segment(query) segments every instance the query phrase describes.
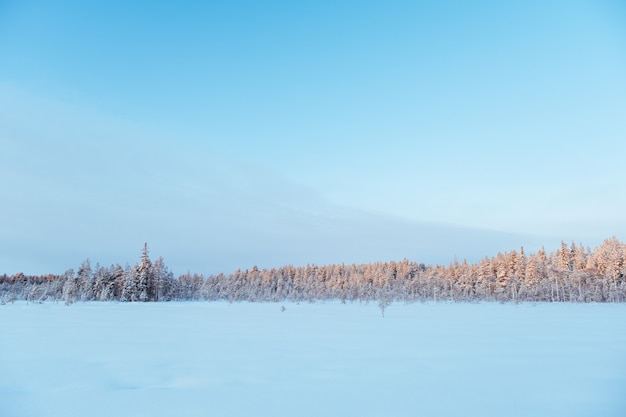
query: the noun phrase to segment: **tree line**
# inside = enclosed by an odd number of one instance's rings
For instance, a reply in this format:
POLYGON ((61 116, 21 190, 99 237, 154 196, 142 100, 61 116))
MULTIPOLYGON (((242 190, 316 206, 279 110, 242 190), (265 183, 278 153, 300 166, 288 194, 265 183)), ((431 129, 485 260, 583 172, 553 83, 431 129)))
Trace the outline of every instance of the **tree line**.
POLYGON ((168 268, 161 257, 152 262, 145 244, 138 263, 133 266, 91 266, 90 260, 85 260, 75 272, 72 268, 61 275, 28 276, 21 273, 0 276, 0 300, 2 304, 17 300, 26 300, 30 302, 61 301, 70 304, 79 301, 111 301, 134 302, 185 300, 217 300, 263 302, 332 300, 378 302, 382 309, 393 301, 454 301, 569 302, 626 302, 626 245, 614 237, 606 240, 593 250, 581 245, 561 243, 561 247, 549 254, 543 249, 527 255, 523 248, 485 258, 476 263, 454 260, 450 265, 427 265, 406 260, 363 264, 308 265, 297 267, 290 265, 268 269, 254 268, 208 276, 186 273, 176 277, 168 268))

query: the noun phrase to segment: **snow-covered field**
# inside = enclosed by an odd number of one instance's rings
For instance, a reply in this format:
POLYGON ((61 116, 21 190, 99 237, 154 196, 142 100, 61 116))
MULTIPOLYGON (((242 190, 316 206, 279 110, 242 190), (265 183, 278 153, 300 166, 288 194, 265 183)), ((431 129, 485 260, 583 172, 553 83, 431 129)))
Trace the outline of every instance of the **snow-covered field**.
POLYGON ((392 304, 383 317, 376 305, 328 303, 304 304, 284 304, 170 303, 127 304, 113 303, 27 305, 20 303, 0 306, 0 417, 104 416, 476 416, 626 416, 626 304, 551 304, 529 305, 473 304, 392 304))

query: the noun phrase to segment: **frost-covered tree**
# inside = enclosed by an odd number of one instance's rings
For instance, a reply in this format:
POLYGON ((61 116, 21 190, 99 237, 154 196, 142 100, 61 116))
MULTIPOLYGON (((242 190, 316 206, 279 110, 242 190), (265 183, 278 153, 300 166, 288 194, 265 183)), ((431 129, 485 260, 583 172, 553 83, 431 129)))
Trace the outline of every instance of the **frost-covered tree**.
POLYGON ((94 288, 93 299, 101 301, 109 301, 114 299, 115 295, 115 287, 112 272, 110 269, 97 265, 95 269, 94 276, 94 282, 93 286, 94 288))
POLYGON ((91 263, 89 259, 85 259, 80 266, 77 271, 76 277, 77 281, 78 290, 78 298, 83 301, 90 300, 94 300, 94 292, 92 276, 92 272, 91 263))
POLYGON ((131 268, 128 264, 124 271, 121 291, 120 300, 121 301, 133 302, 139 299, 138 292, 138 283, 137 268, 131 268))
POLYGON ((152 268, 152 264, 149 258, 147 242, 146 244, 145 242, 141 258, 141 263, 135 267, 137 299, 143 302, 154 300, 154 276, 152 268))
POLYGON ((152 267, 153 271, 154 293, 154 301, 168 301, 173 300, 175 283, 173 275, 165 264, 163 258, 157 258, 152 267))
POLYGON ((63 292, 63 299, 66 305, 69 305, 77 301, 78 294, 78 280, 75 274, 73 269, 69 269, 64 273, 63 277, 64 281, 63 292))

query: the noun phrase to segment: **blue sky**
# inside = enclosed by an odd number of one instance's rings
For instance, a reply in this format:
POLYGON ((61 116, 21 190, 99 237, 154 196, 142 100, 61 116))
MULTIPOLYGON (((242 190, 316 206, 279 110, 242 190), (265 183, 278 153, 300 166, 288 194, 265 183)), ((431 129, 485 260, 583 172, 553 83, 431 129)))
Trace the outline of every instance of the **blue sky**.
POLYGON ((135 262, 145 240, 178 274, 188 270, 209 273, 259 266, 401 259, 447 263, 456 256, 473 260, 524 245, 530 248, 573 240, 592 245, 611 235, 626 238, 626 116, 626 7, 618 1, 544 2, 339 2, 158 2, 0 1, 0 272, 59 273, 87 258, 105 264, 135 262))

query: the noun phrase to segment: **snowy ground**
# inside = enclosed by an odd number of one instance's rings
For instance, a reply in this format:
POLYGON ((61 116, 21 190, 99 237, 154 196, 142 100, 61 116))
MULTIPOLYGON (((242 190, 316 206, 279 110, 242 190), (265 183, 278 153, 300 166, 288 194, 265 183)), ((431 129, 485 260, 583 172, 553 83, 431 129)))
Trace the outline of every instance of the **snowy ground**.
POLYGON ((473 304, 393 304, 383 317, 375 304, 286 304, 283 313, 279 304, 175 303, 128 304, 112 303, 27 305, 20 303, 0 307, 0 417, 109 416, 451 416, 626 416, 626 304, 551 304, 529 305, 473 304))

